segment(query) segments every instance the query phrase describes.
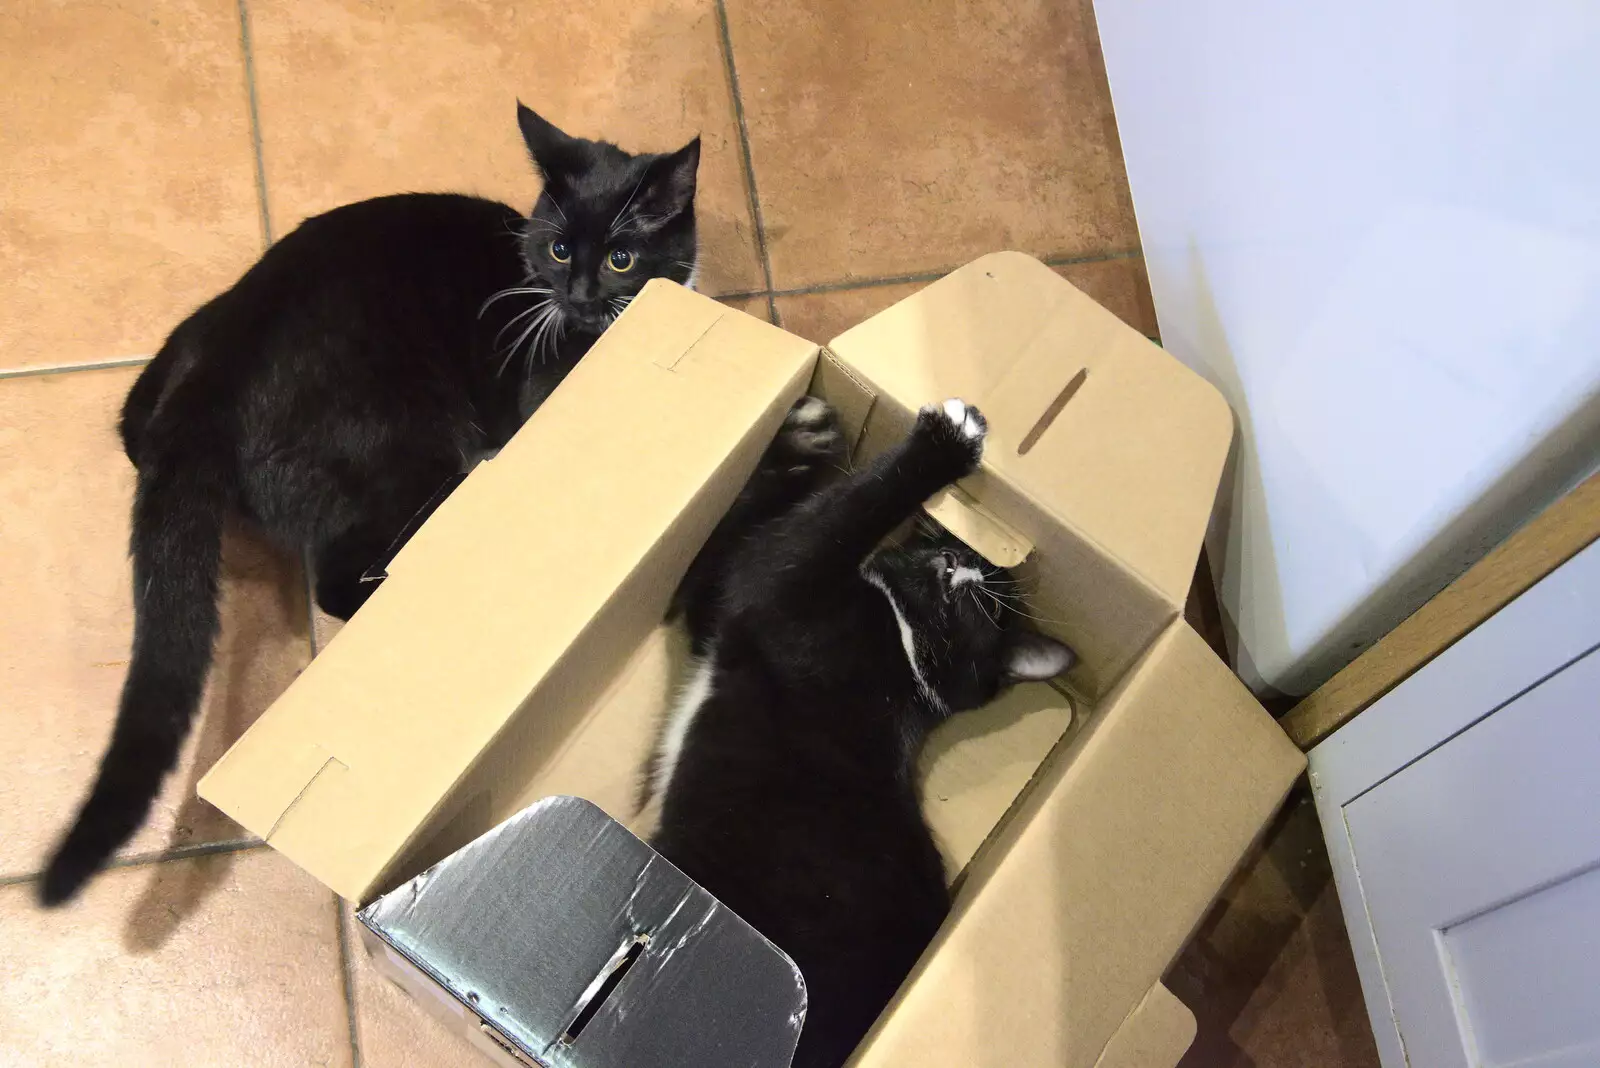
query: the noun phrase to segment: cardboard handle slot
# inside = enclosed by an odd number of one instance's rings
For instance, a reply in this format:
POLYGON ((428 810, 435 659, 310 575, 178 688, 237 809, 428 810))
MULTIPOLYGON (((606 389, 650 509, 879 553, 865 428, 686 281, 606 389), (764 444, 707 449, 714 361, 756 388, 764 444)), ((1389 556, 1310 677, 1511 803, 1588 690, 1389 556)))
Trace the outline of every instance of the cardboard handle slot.
POLYGON ((1088 371, 1086 367, 1081 369, 1071 378, 1018 445, 1017 451, 1018 455, 1026 455, 1035 445, 1086 381, 1088 371))
POLYGON ((609 962, 590 987, 591 994, 581 1005, 571 1024, 566 1028, 559 1040, 562 1045, 572 1045, 611 995, 618 987, 642 954, 649 941, 649 934, 640 934, 633 938, 625 953, 609 962))

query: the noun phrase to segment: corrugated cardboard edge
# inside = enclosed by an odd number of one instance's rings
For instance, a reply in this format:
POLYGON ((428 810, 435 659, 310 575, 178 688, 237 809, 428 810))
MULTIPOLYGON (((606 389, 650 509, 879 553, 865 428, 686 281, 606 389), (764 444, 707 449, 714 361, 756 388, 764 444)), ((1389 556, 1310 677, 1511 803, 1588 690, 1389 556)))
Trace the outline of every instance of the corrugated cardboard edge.
MULTIPOLYGON (((1130 596, 1152 617, 1135 642, 1126 643, 1110 661, 1095 657, 1089 648, 1069 634, 1057 634, 1077 650, 1081 657, 1071 676, 1075 691, 1094 701, 1104 695, 1103 677, 1121 678, 1137 658, 1182 611, 1130 562, 1073 524, 1070 518, 1018 485, 994 477, 986 464, 954 488, 984 510, 969 533, 986 544, 971 547, 998 564, 988 553, 1030 556, 1037 550, 1036 539, 999 515, 1008 507, 1037 512, 1068 533, 1071 539, 1123 577, 1130 596), (992 520, 996 534, 991 544, 984 525, 992 520), (1014 543, 1012 550, 999 547, 1008 542, 1014 543)), ((852 455, 858 465, 864 454, 876 453, 909 432, 917 411, 823 348, 813 386, 841 412, 842 423, 853 434, 852 455)))
POLYGON ((947 530, 994 565, 1009 569, 1021 565, 1032 553, 1034 546, 1028 538, 995 515, 958 486, 952 486, 941 491, 923 505, 924 510, 947 530))
POLYGON ((1163 985, 1157 983, 1118 1029, 1095 1064, 1095 1068, 1174 1068, 1192 1043, 1197 1031, 1195 1018, 1185 1005, 1163 985))
POLYGON ((974 862, 950 918, 858 1053, 857 1068, 892 1068, 926 1061, 1001 1066, 1091 1066, 1104 1053, 1129 1010, 1154 987, 1304 767, 1304 757, 1188 625, 1175 621, 1148 651, 1085 727, 1057 753, 989 847, 974 862))
MULTIPOLYGON (((1200 448, 1206 456, 1204 480, 1212 492, 1195 496, 1177 524, 1191 535, 1190 541, 1174 546, 1173 558, 1154 573, 1134 563, 1132 557, 1086 529, 1071 515, 1053 507, 1046 509, 1057 522, 1116 561, 1174 609, 1181 611, 1236 431, 1236 420, 1226 399, 1213 383, 1133 330, 1097 302, 1034 257, 1014 250, 987 254, 955 270, 827 342, 823 348, 877 394, 894 396, 896 392, 871 379, 874 357, 886 369, 900 369, 902 362, 883 363, 884 323, 905 327, 905 317, 920 308, 963 306, 975 312, 970 322, 987 326, 1005 313, 980 302, 973 283, 981 278, 1035 297, 1039 309, 1033 341, 1018 341, 1012 350, 1026 353, 1064 305, 1073 304, 1081 308, 1083 329, 1095 345, 1129 344, 1160 362, 1164 379, 1180 385, 1195 413, 1192 439, 1185 443, 1185 455, 1193 457, 1200 448), (957 298, 953 305, 939 287, 954 284, 957 298)), ((936 348, 946 353, 961 341, 939 333, 936 340, 916 346, 916 352, 936 348)), ((1021 368, 1015 368, 989 387, 1009 395, 1021 368)), ((941 401, 944 397, 904 397, 903 403, 919 404, 941 401)), ((1039 506, 1038 496, 1015 484, 1010 489, 1039 506)), ((1002 405, 1006 399, 999 395, 986 399, 992 405, 1002 405)), ((996 292, 985 288, 982 299, 996 299, 996 292)), ((1099 377, 1091 375, 1087 392, 1092 392, 1099 377)), ((1070 357, 1056 363, 1063 368, 1073 363, 1070 357)), ((1116 486, 1110 492, 1121 493, 1126 487, 1116 486)))

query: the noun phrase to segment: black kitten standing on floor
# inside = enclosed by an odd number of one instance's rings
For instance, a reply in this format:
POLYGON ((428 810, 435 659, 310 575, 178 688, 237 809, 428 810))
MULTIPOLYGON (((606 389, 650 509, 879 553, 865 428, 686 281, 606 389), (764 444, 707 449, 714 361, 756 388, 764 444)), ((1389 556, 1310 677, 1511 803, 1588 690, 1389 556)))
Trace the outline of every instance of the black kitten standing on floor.
POLYGON ((933 938, 950 905, 940 855, 922 816, 915 778, 916 756, 928 731, 947 716, 984 705, 1012 682, 1053 678, 1074 663, 1069 648, 1021 626, 1005 573, 947 535, 922 534, 898 548, 873 549, 929 497, 976 467, 986 429, 980 413, 956 400, 922 410, 911 436, 854 475, 818 491, 819 476, 841 458, 842 439, 825 404, 808 398, 795 407, 756 474, 691 569, 680 594, 696 664, 685 691, 667 717, 650 775, 663 807, 654 848, 789 954, 804 975, 810 1001, 793 1068, 835 1068, 845 1062, 933 938))
POLYGON ((220 537, 225 515, 240 515, 285 548, 310 547, 318 602, 329 614, 347 619, 373 590, 360 580, 447 479, 506 442, 651 277, 692 284, 696 256, 695 195, 699 139, 672 153, 632 155, 609 143, 569 137, 519 103, 519 126, 545 186, 527 219, 505 204, 461 195, 407 194, 359 202, 308 220, 270 249, 238 282, 181 323, 131 388, 119 423, 124 447, 138 471, 132 522, 135 622, 132 657, 110 745, 91 793, 48 867, 39 896, 49 906, 69 899, 143 822, 196 713, 216 634, 220 537))

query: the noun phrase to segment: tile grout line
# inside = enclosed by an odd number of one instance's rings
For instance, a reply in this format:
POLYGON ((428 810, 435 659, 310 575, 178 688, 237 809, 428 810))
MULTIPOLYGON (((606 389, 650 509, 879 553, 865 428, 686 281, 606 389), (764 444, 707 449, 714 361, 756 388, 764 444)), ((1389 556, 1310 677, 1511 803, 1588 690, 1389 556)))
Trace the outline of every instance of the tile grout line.
MULTIPOLYGON (((893 276, 884 276, 819 283, 788 289, 772 290, 773 297, 799 296, 839 292, 937 280, 958 269, 961 265, 893 276)), ((1057 267, 1117 261, 1137 258, 1142 255, 1141 250, 1133 249, 1090 254, 1057 255, 1040 258, 1040 262, 1050 267, 1057 267)), ((730 298, 745 295, 733 293, 730 298)))
MULTIPOLYGON (((770 288, 708 295, 716 301, 750 300, 756 298, 767 298, 770 311, 773 298, 831 293, 937 280, 961 265, 894 276, 881 276, 825 282, 785 289, 770 288)), ((89 363, 6 369, 0 369, 0 379, 135 366, 148 362, 150 356, 133 356, 89 363)), ((1139 258, 1143 251, 1136 248, 1091 254, 1067 254, 1042 257, 1041 262, 1050 267, 1069 266, 1139 258)), ((263 200, 263 220, 265 224, 265 209, 263 200)))
POLYGON ((346 1013, 352 1068, 361 1068, 362 1062, 358 1018, 355 1001, 354 960, 350 948, 349 925, 343 900, 336 892, 332 894, 336 919, 336 933, 338 940, 342 990, 346 1013))
POLYGON ((735 63, 730 27, 724 0, 716 0, 715 8, 725 65, 732 97, 747 194, 751 210, 770 321, 777 322, 772 269, 754 168, 747 121, 735 63))
MULTIPOLYGON (((808 295, 846 291, 937 280, 959 268, 954 266, 891 276, 876 276, 810 284, 805 286, 783 289, 738 291, 710 295, 712 299, 719 301, 745 300, 768 296, 779 297, 808 295)), ((1051 267, 1071 266, 1134 259, 1142 256, 1142 249, 1135 248, 1088 254, 1060 254, 1040 258, 1040 262, 1051 267)))
POLYGON ((247 0, 236 0, 240 23, 240 42, 243 59, 247 100, 250 122, 255 184, 258 197, 258 212, 264 249, 272 244, 273 236, 268 200, 263 147, 253 53, 253 46, 247 0))
MULTIPOLYGON (((141 867, 220 854, 249 852, 265 846, 266 842, 256 838, 246 838, 176 847, 169 849, 115 858, 104 866, 104 871, 141 867)), ((33 882, 42 877, 42 871, 0 876, 0 888, 33 882)))
POLYGON ((56 364, 22 368, 0 369, 0 379, 4 379, 59 374, 77 371, 86 371, 138 366, 147 363, 151 356, 134 356, 77 364, 56 364))

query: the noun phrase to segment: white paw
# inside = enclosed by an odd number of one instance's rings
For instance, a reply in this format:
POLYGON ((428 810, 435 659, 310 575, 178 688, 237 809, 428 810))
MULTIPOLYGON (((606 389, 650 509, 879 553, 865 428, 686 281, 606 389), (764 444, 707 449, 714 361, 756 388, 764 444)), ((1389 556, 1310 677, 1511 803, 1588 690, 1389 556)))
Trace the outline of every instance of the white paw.
POLYGON ((787 416, 785 422, 789 427, 815 428, 828 422, 831 413, 827 402, 815 397, 805 396, 793 406, 787 416))
POLYGON ((835 463, 841 459, 844 451, 844 439, 839 430, 835 413, 826 402, 814 397, 805 397, 795 403, 786 416, 783 426, 773 446, 772 463, 793 463, 797 460, 805 464, 835 463))
POLYGON ((950 399, 943 402, 942 409, 945 417, 962 438, 969 441, 977 441, 983 439, 986 429, 985 424, 976 410, 959 399, 950 399))

